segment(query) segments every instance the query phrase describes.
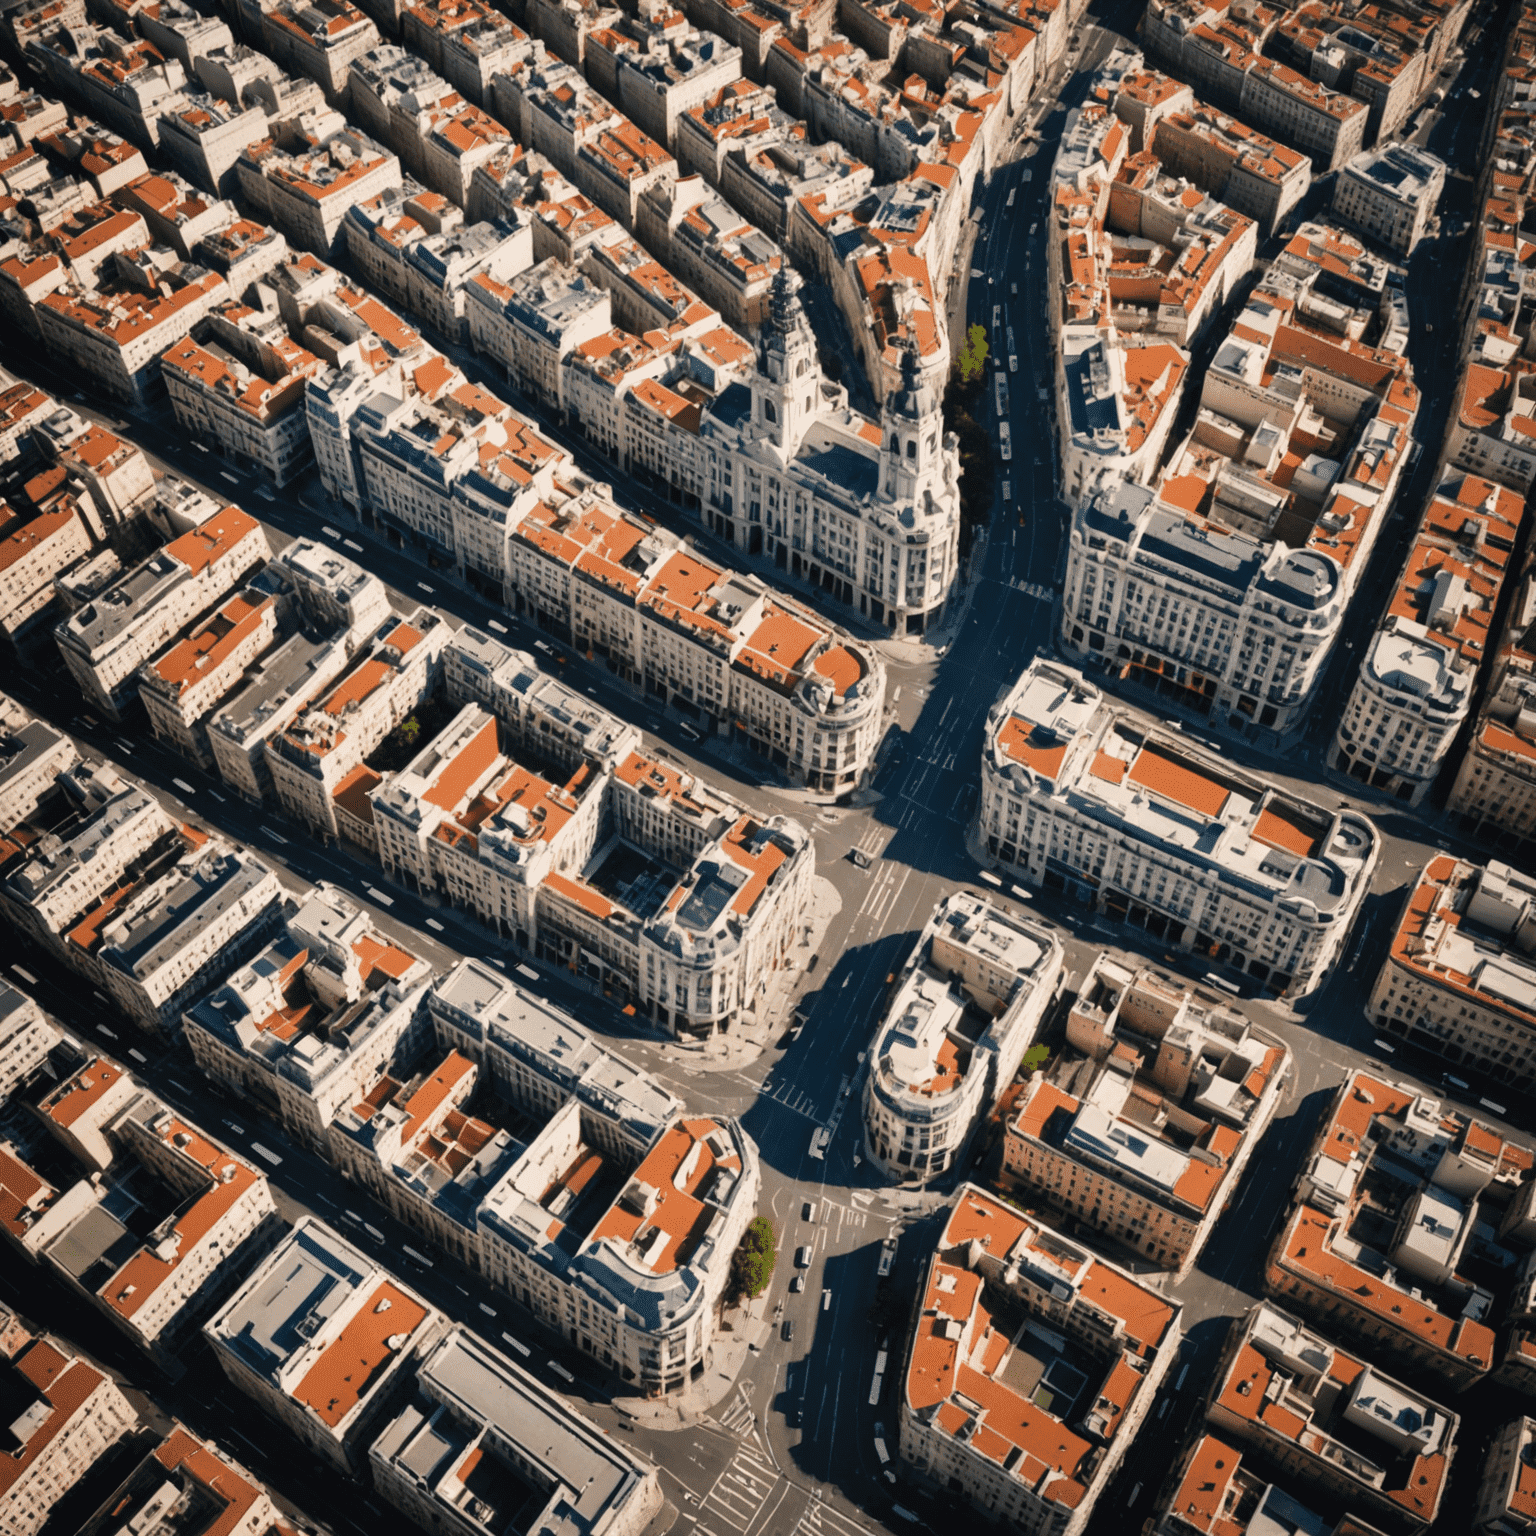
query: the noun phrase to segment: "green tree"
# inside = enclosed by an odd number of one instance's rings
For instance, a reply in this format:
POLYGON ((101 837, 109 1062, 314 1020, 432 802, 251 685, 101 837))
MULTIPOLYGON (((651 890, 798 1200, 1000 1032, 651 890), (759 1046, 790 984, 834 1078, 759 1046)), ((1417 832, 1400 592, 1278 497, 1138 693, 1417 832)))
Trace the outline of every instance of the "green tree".
POLYGON ((959 354, 958 365, 962 382, 969 383, 981 377, 990 352, 985 329, 980 323, 969 326, 966 341, 959 354))
POLYGON ((775 1235, 772 1224, 760 1215, 749 1224, 731 1260, 730 1287, 734 1295, 755 1298, 765 1290, 771 1278, 776 1260, 775 1235))

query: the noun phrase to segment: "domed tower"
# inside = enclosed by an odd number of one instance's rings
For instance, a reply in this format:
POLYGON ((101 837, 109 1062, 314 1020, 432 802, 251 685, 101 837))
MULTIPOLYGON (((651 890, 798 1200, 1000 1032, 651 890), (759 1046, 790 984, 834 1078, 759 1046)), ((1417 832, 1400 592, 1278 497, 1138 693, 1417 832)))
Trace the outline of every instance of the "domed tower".
POLYGON ((771 288, 768 318, 763 328, 757 374, 752 384, 752 421, 759 437, 773 445, 782 463, 794 457, 816 411, 816 400, 821 380, 814 339, 798 296, 799 279, 787 265, 781 265, 771 288))
POLYGON ((901 387, 888 393, 882 409, 882 431, 883 445, 880 464, 880 491, 883 498, 904 505, 917 502, 925 491, 937 491, 943 483, 943 422, 940 398, 921 376, 919 352, 916 340, 909 335, 902 343, 901 387))

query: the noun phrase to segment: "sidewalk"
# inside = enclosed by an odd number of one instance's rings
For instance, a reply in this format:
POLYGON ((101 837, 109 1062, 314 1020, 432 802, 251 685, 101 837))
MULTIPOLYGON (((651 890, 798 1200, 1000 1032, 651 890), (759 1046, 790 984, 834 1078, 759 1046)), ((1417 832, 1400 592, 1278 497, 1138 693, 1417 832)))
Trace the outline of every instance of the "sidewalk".
POLYGON ((770 975, 770 988, 754 1010, 725 1033, 693 1045, 668 1039, 657 1042, 666 1054, 685 1064, 699 1064, 715 1071, 735 1071, 754 1062, 778 1040, 791 1021, 795 1005, 806 989, 809 976, 806 967, 824 942, 831 923, 841 909, 843 899, 831 882, 819 874, 812 881, 810 909, 800 931, 800 941, 791 949, 786 967, 770 975))
POLYGON ((759 1347, 768 1338, 774 1325, 767 1293, 748 1304, 754 1314, 764 1310, 770 1315, 748 1315, 744 1306, 727 1307, 720 1331, 716 1333, 705 1372, 680 1392, 661 1398, 614 1395, 611 1405, 632 1422, 656 1430, 672 1430, 703 1420, 709 1411, 729 1396, 754 1347, 759 1347))

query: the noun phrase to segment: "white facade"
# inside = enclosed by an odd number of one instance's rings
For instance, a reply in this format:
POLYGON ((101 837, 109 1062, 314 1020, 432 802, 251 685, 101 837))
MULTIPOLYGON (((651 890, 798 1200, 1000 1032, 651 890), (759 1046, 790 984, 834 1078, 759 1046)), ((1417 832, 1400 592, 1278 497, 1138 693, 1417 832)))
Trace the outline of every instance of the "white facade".
POLYGON ((137 695, 136 672, 176 638, 190 621, 211 607, 271 555, 262 525, 232 505, 191 532, 182 535, 59 625, 56 635, 64 660, 89 700, 117 719, 137 695))
POLYGON ((54 1505, 86 1476, 98 1459, 129 1432, 141 1427, 138 1417, 113 1381, 78 1358, 63 1341, 44 1336, 27 1343, 0 1367, 8 1400, 16 1402, 21 1411, 12 1429, 18 1444, 0 1464, 0 1520, 9 1536, 37 1536, 54 1505))
POLYGON ((902 1181, 929 1182, 957 1164, 987 1107, 1009 1086, 1051 1003, 1060 991, 1064 954, 1059 937, 1042 923, 1014 916, 967 891, 959 891, 942 901, 922 932, 871 1047, 863 1104, 866 1155, 885 1173, 902 1181))
POLYGON ((34 1000, 19 991, 8 982, 0 982, 0 1106, 36 1072, 62 1037, 42 1012, 34 1000))
POLYGON ((355 1473, 366 1464, 369 1432, 393 1385, 433 1343, 444 1328, 441 1315, 360 1250, 313 1217, 305 1216, 205 1327, 204 1335, 229 1379, 312 1450, 344 1473, 355 1473))
POLYGON ((1115 707, 1077 671, 1037 659, 989 714, 983 751, 980 829, 990 855, 1030 883, 1065 891, 1179 949, 1194 950, 1291 996, 1315 991, 1338 956, 1369 885, 1381 842, 1374 824, 1354 812, 1330 812, 1237 769, 1133 712, 1115 707))
POLYGON ((1407 257, 1425 233, 1443 189, 1448 166, 1438 157, 1419 146, 1397 143, 1377 147, 1350 160, 1337 171, 1332 197, 1333 212, 1386 248, 1407 257))

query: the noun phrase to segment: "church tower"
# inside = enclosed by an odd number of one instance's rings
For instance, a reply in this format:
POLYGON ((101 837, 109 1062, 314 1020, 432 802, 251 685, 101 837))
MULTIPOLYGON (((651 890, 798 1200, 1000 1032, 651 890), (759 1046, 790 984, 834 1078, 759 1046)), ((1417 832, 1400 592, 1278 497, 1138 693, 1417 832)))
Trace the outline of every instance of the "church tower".
POLYGON ((816 413, 821 377, 814 340, 798 296, 799 280, 786 264, 781 265, 770 290, 769 315, 762 332, 758 371, 752 383, 752 422, 755 436, 772 446, 781 464, 793 459, 816 413))
POLYGON ((917 504, 925 492, 937 493, 944 484, 944 431, 941 404, 935 391, 921 378, 917 343, 910 335, 901 343, 903 352, 900 388, 887 393, 881 419, 883 444, 880 463, 880 492, 883 498, 901 505, 917 504))

